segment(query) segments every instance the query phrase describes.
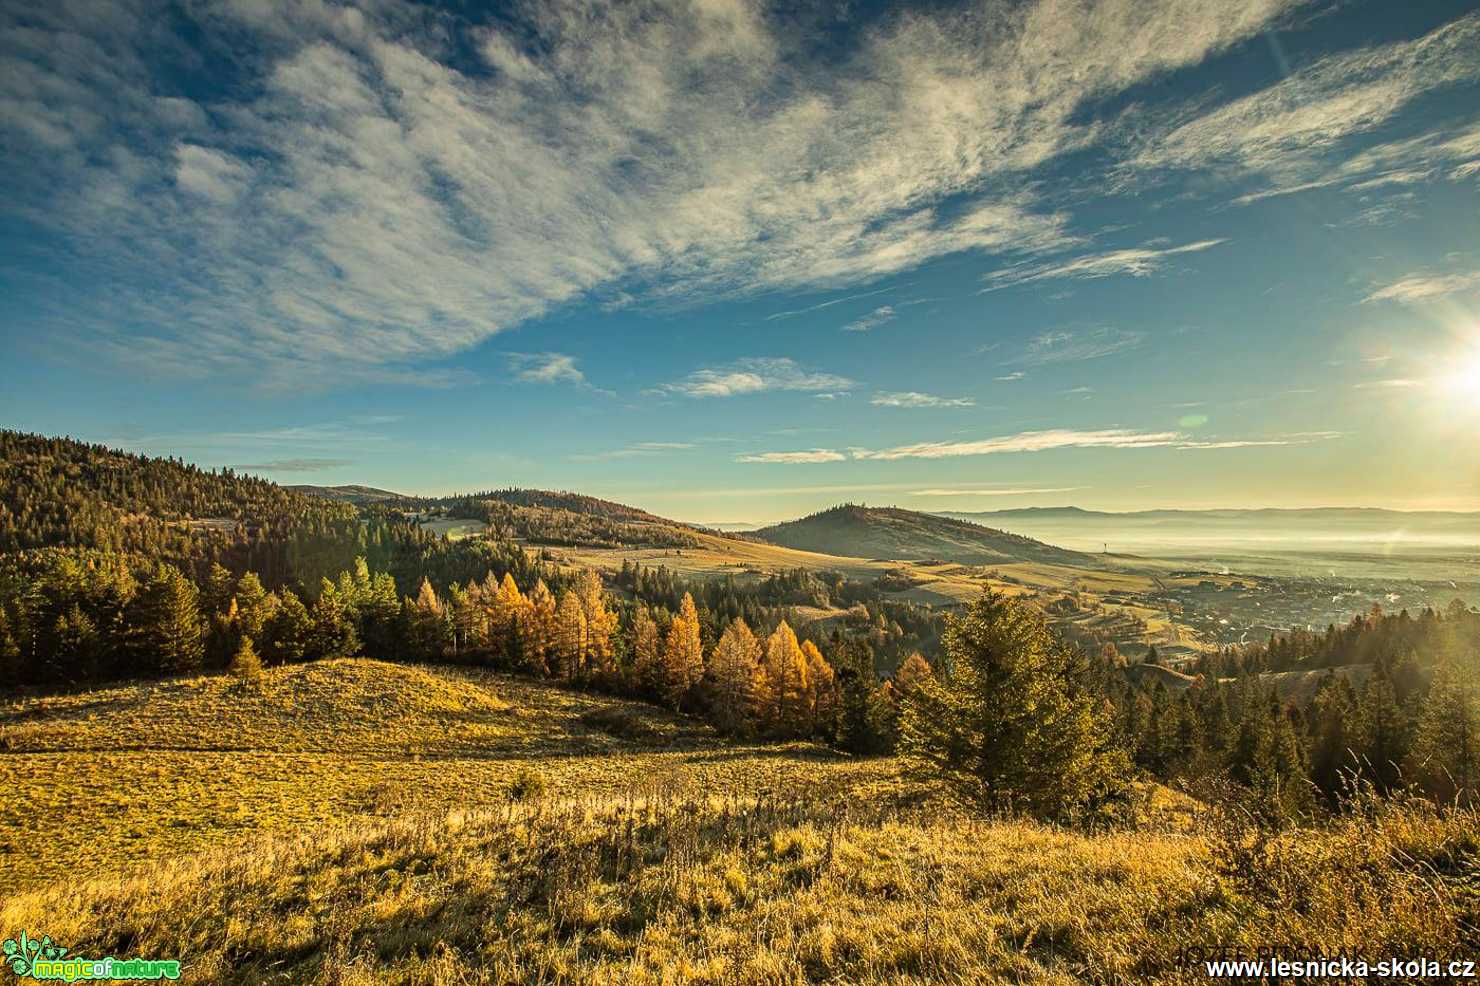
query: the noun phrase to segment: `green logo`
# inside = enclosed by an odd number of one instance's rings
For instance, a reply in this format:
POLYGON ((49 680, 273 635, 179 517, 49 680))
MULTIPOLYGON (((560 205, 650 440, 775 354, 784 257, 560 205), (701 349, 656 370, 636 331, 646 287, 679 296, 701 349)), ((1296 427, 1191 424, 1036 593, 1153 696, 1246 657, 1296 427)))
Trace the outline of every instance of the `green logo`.
POLYGON ((67 955, 68 949, 53 942, 48 935, 36 941, 22 931, 19 939, 6 939, 0 946, 4 963, 16 976, 36 980, 55 980, 69 983, 94 980, 113 981, 179 979, 181 963, 177 960, 156 960, 137 958, 129 960, 111 958, 93 959, 67 955))

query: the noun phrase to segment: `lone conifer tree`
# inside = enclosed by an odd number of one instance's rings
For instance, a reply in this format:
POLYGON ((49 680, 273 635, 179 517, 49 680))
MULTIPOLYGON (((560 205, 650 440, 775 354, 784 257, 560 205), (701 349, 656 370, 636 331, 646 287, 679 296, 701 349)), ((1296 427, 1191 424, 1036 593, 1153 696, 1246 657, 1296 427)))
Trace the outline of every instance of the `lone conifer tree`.
POLYGON ((1076 820, 1108 804, 1124 790, 1129 770, 1128 756, 1111 745, 1111 723, 1079 679, 1080 663, 1053 635, 1037 609, 988 591, 963 614, 950 619, 945 636, 944 674, 919 682, 903 705, 900 748, 916 766, 942 778, 964 802, 979 809, 1020 811, 1043 819, 1076 820))
POLYGON ((264 677, 263 665, 249 636, 243 636, 229 667, 230 673, 239 680, 248 685, 260 685, 264 677))

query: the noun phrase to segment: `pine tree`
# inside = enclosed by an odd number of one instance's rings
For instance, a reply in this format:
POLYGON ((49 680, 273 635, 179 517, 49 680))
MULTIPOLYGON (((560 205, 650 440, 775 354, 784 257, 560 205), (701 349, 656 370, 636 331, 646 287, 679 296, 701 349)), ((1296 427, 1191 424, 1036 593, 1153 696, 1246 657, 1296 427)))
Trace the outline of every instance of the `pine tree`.
POLYGON ((839 691, 840 705, 837 730, 837 742, 845 750, 865 754, 881 752, 884 746, 883 737, 876 731, 876 716, 872 714, 875 703, 875 693, 878 687, 873 652, 865 640, 839 639, 832 648, 839 691))
POLYGON ((94 622, 75 601, 58 620, 54 631, 55 663, 63 680, 76 680, 96 677, 100 674, 103 642, 94 622))
POLYGON ((11 621, 4 606, 0 604, 0 685, 13 686, 21 684, 23 679, 22 662, 20 646, 11 628, 11 621))
POLYGON ((904 704, 899 743, 913 765, 945 780, 963 801, 979 808, 1019 810, 1038 817, 1072 820, 1106 805, 1123 794, 1129 773, 1128 757, 1111 746, 1112 726, 1098 702, 1075 677, 1082 664, 1054 638, 1041 613, 1028 605, 988 591, 966 613, 949 618, 944 639, 946 675, 923 683, 904 704))
POLYGON ((679 611, 670 624, 664 640, 661 654, 662 674, 660 684, 660 695, 670 707, 678 708, 703 676, 704 670, 700 624, 695 604, 691 594, 686 592, 681 599, 679 611))
POLYGON ((1406 760, 1410 735, 1410 724, 1404 709, 1400 707, 1394 685, 1386 675, 1374 672, 1370 677, 1354 712, 1353 746, 1364 775, 1379 793, 1388 793, 1400 785, 1401 767, 1406 760))
POLYGON ((579 598, 574 592, 568 590, 561 595, 556 612, 556 625, 553 669, 555 678, 565 681, 577 681, 584 673, 588 630, 584 609, 579 598))
POLYGON ((354 656, 358 651, 360 645, 356 628, 336 586, 327 579, 322 579, 320 593, 310 610, 310 627, 305 657, 312 660, 324 660, 354 656))
POLYGON ((248 571, 238 580, 234 596, 237 607, 237 626, 240 633, 255 639, 260 638, 264 626, 271 615, 268 595, 256 573, 248 571))
POLYGON ((292 663, 304 660, 310 648, 313 626, 310 614, 295 592, 286 589, 279 595, 279 603, 265 630, 264 650, 267 658, 271 663, 292 663))
POLYGON ((252 642, 252 637, 243 635, 229 666, 229 673, 245 684, 260 685, 265 676, 262 663, 252 642))
POLYGON ((710 719, 718 731, 731 735, 743 735, 748 731, 753 697, 752 693, 760 656, 760 645, 744 621, 736 617, 726 629, 717 642, 706 669, 706 678, 710 719))
POLYGON ((193 583, 172 566, 162 562, 134 600, 129 617, 131 650, 137 667, 165 674, 184 674, 200 670, 204 656, 204 632, 198 606, 199 594, 193 583))
POLYGON ((1468 807, 1477 801, 1476 790, 1480 785, 1480 714, 1473 686, 1451 663, 1446 662, 1437 669, 1422 707, 1410 756, 1411 773, 1427 795, 1440 803, 1455 803, 1468 807))

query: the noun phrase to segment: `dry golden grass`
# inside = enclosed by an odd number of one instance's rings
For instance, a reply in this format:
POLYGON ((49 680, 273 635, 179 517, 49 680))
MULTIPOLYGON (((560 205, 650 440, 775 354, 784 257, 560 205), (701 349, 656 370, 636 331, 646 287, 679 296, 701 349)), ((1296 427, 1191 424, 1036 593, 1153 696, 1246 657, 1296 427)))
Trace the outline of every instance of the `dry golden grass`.
POLYGON ((588 983, 655 984, 1203 982, 1202 968, 1178 957, 1187 946, 1284 946, 1349 956, 1447 955, 1480 933, 1480 820, 1399 804, 1329 827, 1266 838, 1163 788, 1152 789, 1140 829, 1087 835, 1019 821, 966 819, 902 776, 893 760, 849 760, 808 745, 728 746, 697 725, 662 712, 471 670, 346 661, 274 670, 260 695, 215 676, 16 702, 0 708, 11 752, 4 754, 1 934, 47 934, 81 956, 180 957, 190 983, 588 983), (644 719, 637 743, 590 725, 592 710, 644 719))
POLYGON ((618 791, 652 776, 684 776, 693 784, 736 792, 808 790, 837 782, 862 789, 895 783, 893 764, 840 757, 810 744, 755 747, 724 745, 705 726, 639 703, 587 695, 474 669, 404 665, 364 660, 341 660, 271 669, 260 693, 222 674, 118 686, 88 692, 18 700, 0 706, 0 761, 6 768, 0 800, 0 865, 6 891, 38 885, 62 874, 151 865, 158 860, 237 840, 257 829, 279 830, 364 820, 410 809, 446 809, 502 803, 516 770, 533 764, 548 775, 553 795, 618 791), (619 738, 582 720, 597 709, 615 709, 642 719, 648 739, 619 738))
POLYGON ((57 886, 17 897, 0 907, 0 927, 42 929, 81 955, 181 956, 194 983, 735 983, 1198 982, 1203 970, 1178 958, 1182 947, 1220 945, 1249 950, 1273 944, 1353 956, 1449 954, 1473 936, 1477 914, 1472 878, 1477 829, 1473 816, 1440 817, 1400 810, 1327 833, 1295 833, 1258 849, 1261 861, 1234 870, 1199 837, 1152 831, 1088 836, 1020 822, 971 822, 877 801, 705 798, 651 785, 633 797, 540 800, 473 812, 425 813, 304 834, 167 863, 146 876, 57 886))

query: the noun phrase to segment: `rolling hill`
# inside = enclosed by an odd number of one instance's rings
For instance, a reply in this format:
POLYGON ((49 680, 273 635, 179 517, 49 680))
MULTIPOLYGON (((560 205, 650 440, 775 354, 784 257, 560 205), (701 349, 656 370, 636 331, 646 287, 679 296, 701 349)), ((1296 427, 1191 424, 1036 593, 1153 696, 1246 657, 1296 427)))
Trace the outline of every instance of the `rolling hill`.
POLYGON ((321 498, 359 505, 378 502, 407 499, 404 495, 370 486, 356 485, 322 486, 301 484, 285 486, 285 489, 321 498))
POLYGON ((934 559, 969 564, 1035 562, 1074 566, 1092 566, 1097 563, 1093 556, 1056 547, 1037 540, 961 520, 892 507, 872 507, 844 504, 798 520, 779 524, 753 531, 749 536, 773 544, 814 552, 872 558, 906 560, 934 559))

